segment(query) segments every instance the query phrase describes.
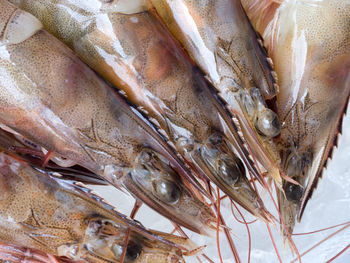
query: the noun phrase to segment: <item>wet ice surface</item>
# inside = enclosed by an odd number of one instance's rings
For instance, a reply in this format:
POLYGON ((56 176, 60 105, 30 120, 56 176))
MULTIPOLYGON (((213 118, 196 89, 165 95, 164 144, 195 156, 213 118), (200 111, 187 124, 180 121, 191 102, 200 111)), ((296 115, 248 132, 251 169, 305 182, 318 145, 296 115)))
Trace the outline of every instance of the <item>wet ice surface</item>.
MULTIPOLYGON (((294 233, 301 233, 308 232, 350 221, 350 115, 344 118, 343 128, 344 134, 340 137, 338 147, 335 151, 333 157, 317 188, 308 204, 301 223, 296 225, 294 233)), ((265 224, 261 222, 255 222, 249 226, 252 238, 251 263, 279 262, 265 224)), ((324 262, 332 258, 350 243, 350 226, 302 257, 302 262, 324 262)), ((233 239, 242 262, 247 262, 248 250, 248 236, 245 226, 237 222, 232 215, 228 201, 222 201, 222 213, 228 226, 232 229, 233 239)), ((163 231, 170 232, 173 228, 169 221, 147 207, 143 205, 135 218, 147 227, 163 231)), ((109 187, 93 187, 120 210, 126 214, 130 213, 134 202, 132 198, 109 187)), ((302 253, 340 228, 333 229, 310 235, 298 236, 293 237, 298 249, 302 253)), ((191 239, 199 245, 209 245, 203 252, 216 263, 220 261, 218 255, 215 234, 213 238, 203 237, 187 231, 191 239)), ((291 255, 288 247, 284 247, 280 237, 278 227, 272 227, 273 235, 283 262, 290 262, 295 257, 291 255)), ((220 244, 222 256, 224 263, 235 262, 224 233, 220 233, 220 244)), ((276 211, 266 191, 262 196, 268 209, 277 217, 276 211)), ((350 248, 333 262, 340 263, 350 262, 350 248)), ((190 263, 198 262, 195 257, 187 257, 186 262, 190 263)), ((253 218, 247 215, 246 219, 249 221, 253 218)), ((201 256, 202 262, 208 262, 201 256)))

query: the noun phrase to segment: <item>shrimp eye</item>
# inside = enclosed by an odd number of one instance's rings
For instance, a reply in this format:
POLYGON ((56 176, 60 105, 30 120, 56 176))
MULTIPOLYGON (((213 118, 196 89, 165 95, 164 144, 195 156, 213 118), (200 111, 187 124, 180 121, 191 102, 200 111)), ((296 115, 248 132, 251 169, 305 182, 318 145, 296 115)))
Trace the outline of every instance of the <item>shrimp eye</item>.
POLYGON ((161 200, 167 203, 176 203, 179 199, 181 195, 181 191, 179 187, 174 183, 170 181, 166 180, 162 180, 160 181, 156 181, 154 186, 156 194, 161 200))
MULTIPOLYGON (((142 246, 136 242, 130 241, 127 247, 127 248, 125 256, 125 262, 131 262, 139 258, 140 255, 142 251, 142 246)), ((123 251, 123 246, 116 244, 114 244, 112 248, 114 255, 117 259, 120 259, 122 255, 123 251)))
POLYGON ((303 188, 301 186, 291 183, 287 182, 283 187, 286 195, 287 200, 297 203, 301 200, 303 192, 303 188))
POLYGON ((269 109, 265 108, 265 109, 259 112, 257 118, 255 125, 255 126, 261 134, 269 138, 273 138, 279 134, 281 129, 280 124, 278 117, 276 113, 269 109))
POLYGON ((128 244, 126 254, 126 260, 129 261, 133 261, 139 258, 142 251, 142 247, 141 245, 137 243, 132 242, 128 244))
POLYGON ((241 178, 245 176, 245 170, 244 166, 242 162, 239 158, 236 158, 232 157, 232 159, 222 159, 218 161, 218 167, 222 178, 227 184, 231 185, 235 185, 239 180, 241 178))

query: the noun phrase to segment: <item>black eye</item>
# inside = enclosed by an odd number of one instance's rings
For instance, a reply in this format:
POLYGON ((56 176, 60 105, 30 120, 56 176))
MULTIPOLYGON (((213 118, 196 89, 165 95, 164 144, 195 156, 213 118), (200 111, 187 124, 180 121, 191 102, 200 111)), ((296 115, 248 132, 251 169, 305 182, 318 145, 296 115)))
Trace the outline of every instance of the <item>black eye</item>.
POLYGON ((219 168, 222 179, 227 183, 232 186, 238 182, 240 178, 244 177, 245 175, 245 170, 244 166, 242 162, 239 158, 232 157, 232 159, 225 159, 219 160, 219 168))
POLYGON ((179 187, 174 183, 167 180, 164 180, 160 181, 156 181, 154 187, 155 187, 156 195, 163 201, 167 203, 174 203, 178 201, 181 195, 181 191, 179 187))
POLYGON ((140 244, 131 242, 133 243, 131 243, 128 244, 126 254, 126 260, 129 261, 133 261, 139 258, 142 251, 142 246, 140 244))
POLYGON ((300 202, 301 199, 303 194, 303 189, 301 186, 291 183, 287 182, 283 187, 286 195, 287 200, 291 201, 292 202, 296 203, 300 202))
MULTIPOLYGON (((126 253, 125 256, 125 262, 131 262, 137 259, 140 255, 142 251, 142 246, 139 244, 132 241, 130 241, 127 247, 126 253)), ((123 251, 123 246, 115 244, 112 248, 114 254, 117 259, 120 259, 122 255, 123 251)))
POLYGON ((264 109, 264 110, 258 113, 258 116, 256 121, 255 126, 261 134, 269 138, 272 138, 276 136, 280 133, 281 128, 280 127, 280 123, 277 114, 269 109, 264 109))

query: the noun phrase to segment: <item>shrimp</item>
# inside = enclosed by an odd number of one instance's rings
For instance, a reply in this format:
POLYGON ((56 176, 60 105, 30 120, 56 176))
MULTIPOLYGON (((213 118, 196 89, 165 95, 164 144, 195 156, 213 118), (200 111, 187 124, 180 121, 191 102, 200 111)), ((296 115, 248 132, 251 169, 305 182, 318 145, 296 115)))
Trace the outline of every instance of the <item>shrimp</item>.
POLYGON ((206 0, 202 1, 182 0, 150 0, 149 3, 153 6, 152 10, 164 22, 175 37, 179 40, 193 60, 198 64, 217 91, 219 96, 225 103, 232 116, 234 125, 240 131, 239 135, 245 143, 237 145, 239 149, 248 148, 251 158, 247 158, 245 164, 250 167, 255 165, 258 169, 250 171, 258 178, 262 176, 257 161, 264 167, 277 184, 281 185, 281 176, 286 177, 280 171, 280 159, 272 139, 280 134, 280 122, 274 110, 276 106, 275 101, 278 88, 276 81, 276 74, 272 69, 272 62, 261 45, 258 37, 249 22, 239 0, 206 0))
POLYGON ((180 248, 187 243, 185 239, 164 233, 155 234, 115 210, 112 206, 107 204, 87 188, 78 183, 65 181, 51 177, 33 169, 25 163, 17 161, 4 153, 0 153, 1 198, 0 203, 0 240, 7 243, 39 250, 45 253, 78 261, 103 263, 120 261, 128 227, 132 230, 127 245, 125 262, 184 262, 180 248), (173 243, 165 239, 166 235, 171 237, 180 244, 173 243))
POLYGON ((161 130, 192 167, 202 176, 207 176, 214 182, 227 194, 254 215, 269 222, 268 214, 261 200, 256 194, 245 175, 245 169, 242 162, 233 152, 232 134, 226 135, 228 130, 222 120, 230 119, 225 110, 211 95, 206 82, 202 77, 200 71, 190 63, 187 57, 181 52, 167 32, 158 21, 140 7, 135 14, 124 14, 134 12, 134 7, 130 10, 117 5, 113 2, 102 5, 100 0, 91 1, 88 6, 80 1, 55 1, 36 0, 34 1, 17 1, 18 5, 41 19, 46 28, 66 43, 89 65, 111 83, 123 90, 131 101, 146 110, 148 115, 161 130))
POLYGON ((243 4, 257 29, 264 37, 269 54, 274 61, 279 78, 280 92, 277 97, 278 101, 278 115, 284 124, 281 131, 281 135, 277 142, 284 168, 288 176, 297 181, 300 185, 294 185, 287 182, 283 183, 284 194, 278 195, 282 217, 288 225, 288 230, 292 233, 296 219, 300 221, 306 205, 316 187, 336 143, 338 135, 341 131, 342 120, 349 100, 350 86, 350 34, 349 30, 350 12, 350 1, 330 0, 316 1, 281 1, 277 4, 272 1, 266 1, 265 5, 258 6, 254 1, 243 0, 243 4))
POLYGON ((125 189, 133 195, 169 219, 198 233, 207 233, 212 227, 215 217, 209 206, 203 202, 186 186, 178 172, 186 173, 186 169, 176 155, 137 110, 129 105, 126 101, 75 56, 71 50, 43 29, 41 23, 32 15, 19 9, 5 0, 0 0, 1 19, 0 28, 1 35, 0 58, 0 123, 58 156, 71 160, 99 175, 116 187, 125 189))

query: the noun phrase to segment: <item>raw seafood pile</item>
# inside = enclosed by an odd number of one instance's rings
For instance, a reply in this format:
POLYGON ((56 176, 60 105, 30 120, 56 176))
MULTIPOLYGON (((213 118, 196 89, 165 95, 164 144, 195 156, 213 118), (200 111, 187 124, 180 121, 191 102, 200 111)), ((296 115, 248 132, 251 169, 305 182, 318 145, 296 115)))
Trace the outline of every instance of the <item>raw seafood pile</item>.
POLYGON ((0 259, 18 262, 29 256, 24 252, 40 262, 75 261, 94 262, 184 262, 183 255, 196 255, 203 249, 190 242, 181 227, 203 235, 225 232, 230 243, 233 239, 220 214, 220 190, 233 202, 237 203, 253 216, 271 225, 280 223, 282 234, 296 251, 291 236, 296 219, 300 218, 333 149, 349 97, 350 85, 349 30, 350 1, 338 3, 325 0, 317 4, 297 1, 268 2, 243 1, 233 0, 200 1, 178 0, 127 1, 77 0, 0 0, 0 72, 1 182, 2 192, 0 240, 5 248, 0 250, 0 259), (78 181, 90 184, 109 184, 132 195, 137 201, 130 217, 124 216, 78 181), (133 219, 142 202, 170 220, 181 237, 147 229, 133 219), (280 218, 276 219, 266 208, 257 189, 256 184, 271 193, 272 181, 276 187, 280 218), (340 16, 321 16, 322 12, 336 12, 340 5, 343 11, 340 16), (330 37, 325 33, 330 28, 338 33, 330 37))

